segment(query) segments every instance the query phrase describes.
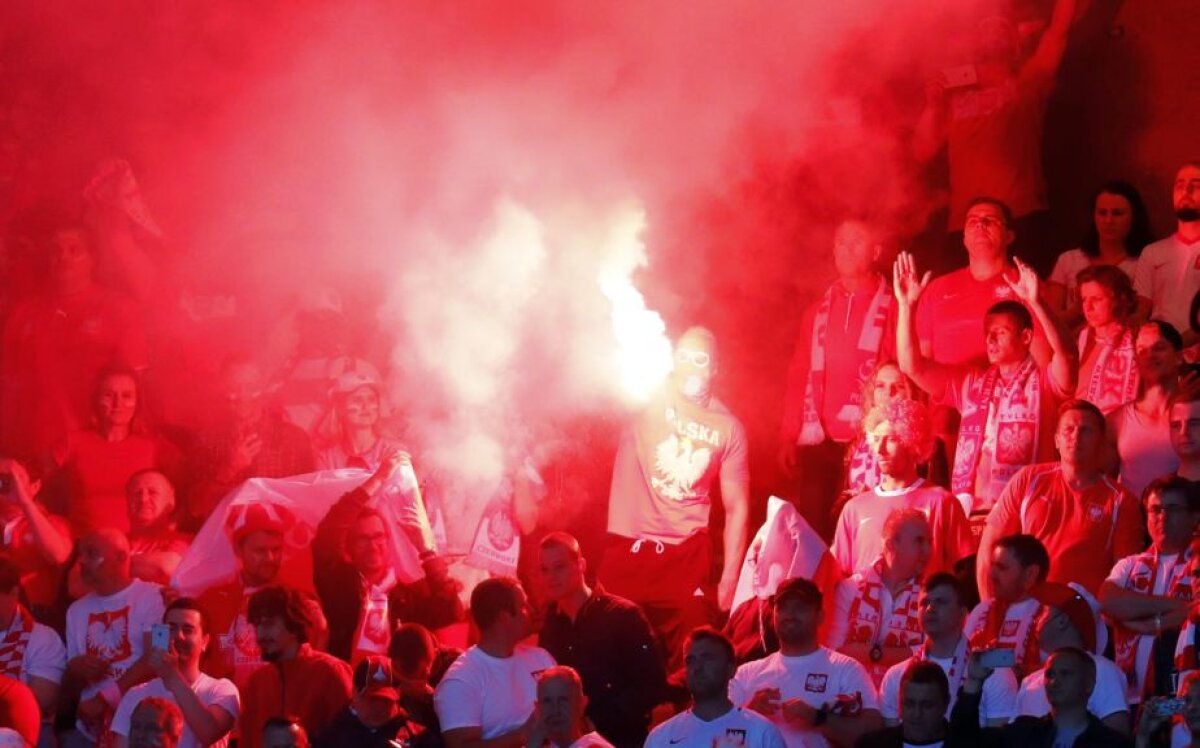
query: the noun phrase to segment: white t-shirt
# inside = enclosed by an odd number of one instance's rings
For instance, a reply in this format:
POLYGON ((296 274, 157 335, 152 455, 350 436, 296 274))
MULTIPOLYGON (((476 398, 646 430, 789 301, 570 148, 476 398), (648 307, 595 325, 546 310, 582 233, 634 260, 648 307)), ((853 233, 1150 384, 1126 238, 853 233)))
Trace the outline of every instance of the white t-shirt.
POLYGON ((602 736, 596 732, 591 732, 581 736, 566 748, 615 748, 602 736))
POLYGON ((794 744, 785 742, 776 726, 762 716, 750 710, 735 707, 717 719, 707 722, 696 717, 691 709, 676 715, 653 729, 644 743, 644 748, 708 748, 722 744, 715 742, 721 739, 733 740, 727 745, 741 745, 747 748, 783 748, 794 744))
MULTIPOLYGON (((1163 596, 1167 595, 1171 586, 1171 581, 1185 572, 1186 564, 1182 562, 1181 554, 1173 554, 1160 556, 1155 577, 1150 583, 1148 589, 1139 590, 1131 579, 1134 569, 1140 566, 1134 561, 1143 554, 1139 554, 1118 560, 1106 580, 1124 589, 1131 589, 1148 595, 1163 596)), ((1136 660, 1136 682, 1128 685, 1127 698, 1132 704, 1140 702, 1141 696, 1155 637, 1150 635, 1139 635, 1137 639, 1136 660)))
MULTIPOLYGON (((980 725, 985 726, 989 720, 1010 721, 1017 716, 1018 681, 1010 668, 996 669, 984 682, 979 711, 980 725)), ((900 685, 904 672, 913 659, 909 658, 889 668, 882 681, 879 696, 881 714, 885 720, 896 721, 900 720, 900 685)), ((928 661, 936 663, 949 675, 952 664, 952 658, 927 657, 928 661)), ((950 682, 950 701, 945 713, 948 719, 957 698, 957 683, 950 682)))
MULTIPOLYGON (((1072 303, 1077 301, 1077 280, 1078 273, 1092 265, 1092 258, 1085 254, 1082 249, 1076 248, 1062 253, 1058 258, 1048 280, 1061 284, 1068 289, 1068 298, 1072 303)), ((1132 280, 1135 276, 1138 263, 1138 258, 1128 258, 1116 265, 1132 280)))
MULTIPOLYGON (((206 707, 216 706, 230 715, 235 723, 240 714, 240 700, 238 691, 233 682, 227 679, 218 679, 201 673, 191 688, 206 707)), ((116 734, 128 737, 132 712, 144 698, 159 697, 177 704, 174 696, 159 678, 131 688, 123 697, 111 721, 111 730, 116 734)), ((179 748, 199 748, 208 745, 224 748, 229 742, 228 733, 216 742, 209 744, 200 743, 185 721, 179 748)))
POLYGON ((452 664, 436 689, 434 699, 436 711, 443 731, 468 727, 479 727, 485 740, 501 736, 524 725, 536 705, 536 674, 556 664, 553 658, 542 648, 519 644, 509 658, 496 658, 484 652, 477 646, 471 647, 452 664))
POLYGON ((1200 241, 1190 245, 1181 242, 1177 233, 1172 236, 1148 245, 1140 256, 1133 286, 1137 294, 1151 301, 1151 317, 1164 319, 1182 332, 1190 329, 1189 316, 1192 298, 1200 288, 1200 241))
MULTIPOLYGON (((852 697, 860 695, 863 709, 878 710, 879 706, 875 688, 865 668, 856 660, 825 647, 820 647, 815 651, 805 656, 789 657, 777 652, 764 658, 746 663, 739 667, 729 686, 729 697, 736 705, 745 706, 752 700, 756 692, 765 688, 779 688, 781 701, 798 698, 815 708, 834 703, 838 696, 852 697)), ((790 748, 824 748, 830 744, 823 734, 814 730, 805 730, 780 722, 776 723, 790 748)))
POLYGON ((152 624, 161 622, 164 608, 159 585, 141 580, 135 579, 124 590, 108 596, 99 596, 92 592, 79 599, 68 608, 66 619, 66 647, 68 660, 84 654, 96 655, 110 662, 108 677, 117 678, 142 655, 143 634, 152 624))
MULTIPOLYGON (((28 685, 31 677, 38 677, 56 684, 61 684, 66 663, 66 649, 61 639, 53 629, 34 621, 22 658, 21 680, 28 685)), ((15 616, 8 629, 0 633, 1 640, 9 633, 20 629, 21 621, 20 616, 15 616)))
MULTIPOLYGON (((1096 684, 1087 704, 1088 711, 1098 718, 1103 719, 1113 714, 1129 710, 1125 695, 1126 683, 1124 675, 1114 662, 1104 657, 1091 654, 1096 667, 1096 684)), ((1040 717, 1050 713, 1051 707, 1045 695, 1044 669, 1032 673, 1022 680, 1017 699, 1017 711, 1019 716, 1029 716, 1040 717)))

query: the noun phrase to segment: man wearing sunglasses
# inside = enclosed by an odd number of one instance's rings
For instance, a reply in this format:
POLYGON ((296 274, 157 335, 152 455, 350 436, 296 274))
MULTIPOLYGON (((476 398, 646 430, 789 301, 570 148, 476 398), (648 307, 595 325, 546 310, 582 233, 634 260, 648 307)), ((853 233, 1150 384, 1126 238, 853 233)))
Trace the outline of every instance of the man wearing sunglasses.
POLYGON ((608 517, 608 544, 598 575, 607 591, 638 603, 667 646, 672 662, 680 657, 679 646, 688 630, 710 622, 715 601, 723 611, 729 608, 747 541, 748 475, 746 435, 740 422, 711 392, 719 361, 714 335, 704 328, 692 327, 677 341, 673 370, 665 386, 623 432, 615 461, 608 517), (707 531, 714 493, 719 491, 725 512, 723 571, 715 592, 710 577, 713 543, 707 531))

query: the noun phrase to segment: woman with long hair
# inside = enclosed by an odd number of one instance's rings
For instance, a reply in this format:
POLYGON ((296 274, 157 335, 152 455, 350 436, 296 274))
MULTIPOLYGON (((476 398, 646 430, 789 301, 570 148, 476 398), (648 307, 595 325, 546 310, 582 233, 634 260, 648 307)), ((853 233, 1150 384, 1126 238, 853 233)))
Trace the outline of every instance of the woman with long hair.
POLYGON ((383 406, 381 385, 373 376, 352 370, 340 376, 331 391, 328 409, 317 427, 318 447, 316 463, 318 469, 330 469, 358 467, 373 471, 377 469, 388 447, 403 448, 397 440, 385 435, 382 422, 383 406))
POLYGON ((1120 480, 1136 496, 1140 496, 1148 484, 1157 477, 1172 473, 1179 468, 1179 461, 1170 441, 1168 403, 1179 387, 1179 379, 1183 364, 1183 342, 1181 334, 1171 324, 1153 318, 1137 330, 1135 346, 1140 383, 1137 399, 1107 414, 1107 434, 1110 442, 1115 445, 1120 464, 1120 480))
POLYGON ((1077 276, 1078 292, 1085 323, 1078 336, 1080 363, 1075 396, 1093 403, 1106 414, 1135 399, 1139 390, 1139 373, 1135 350, 1135 331, 1131 325, 1131 317, 1136 310, 1137 298, 1128 276, 1115 266, 1095 265, 1084 269, 1077 276))
POLYGON ((1047 290, 1052 309, 1072 325, 1078 323, 1080 313, 1077 280, 1079 272, 1091 266, 1108 265, 1119 267, 1130 279, 1134 276, 1137 260, 1145 246, 1154 241, 1149 215, 1141 195, 1133 185, 1124 181, 1112 181, 1104 184, 1093 194, 1091 202, 1091 219, 1079 248, 1066 251, 1060 255, 1050 275, 1047 290))

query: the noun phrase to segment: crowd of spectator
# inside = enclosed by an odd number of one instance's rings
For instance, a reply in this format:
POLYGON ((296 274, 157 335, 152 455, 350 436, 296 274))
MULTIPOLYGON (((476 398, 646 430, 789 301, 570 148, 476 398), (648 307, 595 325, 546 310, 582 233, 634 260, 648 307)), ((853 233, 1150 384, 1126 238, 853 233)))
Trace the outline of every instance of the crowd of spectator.
POLYGON ((1035 49, 1022 56, 1010 22, 984 21, 970 81, 935 79, 913 138, 922 159, 948 148, 953 246, 967 266, 933 278, 908 251, 885 263, 885 227, 864 216, 845 217, 830 247, 838 277, 802 316, 773 451, 789 511, 771 512, 755 534, 747 428, 717 395, 722 354, 713 331, 691 326, 675 340, 670 377, 617 437, 602 532, 595 549, 545 516, 580 512, 574 463, 521 456, 488 485, 426 467, 388 406, 388 371, 344 344, 352 321, 336 292, 313 293, 297 311, 295 344, 280 368, 247 351, 227 350, 196 424, 166 419, 144 295, 148 259, 139 243, 155 232, 127 163, 106 160, 83 193, 84 214, 13 224, 5 244, 11 277, 0 312, 0 746, 141 746, 555 748, 622 746, 1200 746, 1200 161, 1181 164, 1173 182, 1174 232, 1155 242, 1143 197, 1127 181, 1106 182, 1093 195, 1091 227, 1078 248, 1061 254, 1046 277, 1013 251, 1017 238, 1036 244, 1048 226, 1037 134, 1077 3, 1058 0, 1035 49))

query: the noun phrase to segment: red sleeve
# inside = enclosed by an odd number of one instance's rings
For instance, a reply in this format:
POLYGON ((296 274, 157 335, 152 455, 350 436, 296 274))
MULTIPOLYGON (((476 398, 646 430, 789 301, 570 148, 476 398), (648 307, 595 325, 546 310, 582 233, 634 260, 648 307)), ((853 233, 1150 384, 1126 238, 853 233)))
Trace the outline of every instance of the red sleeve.
POLYGON ((944 560, 947 565, 946 571, 951 571, 955 563, 977 551, 976 541, 971 532, 969 522, 966 516, 961 503, 948 492, 940 510, 945 515, 944 524, 946 531, 943 539, 944 560))
POLYGON ((798 438, 802 425, 804 399, 810 364, 811 338, 816 306, 810 306, 803 315, 799 333, 787 374, 785 396, 783 406, 783 414, 779 437, 781 443, 794 444, 798 438))
POLYGON ((23 682, 4 676, 0 680, 0 725, 13 729, 23 737, 29 746, 37 743, 40 725, 40 710, 32 691, 23 682))
POLYGON ((930 307, 930 301, 931 293, 935 291, 939 285, 939 279, 934 279, 918 301, 915 313, 915 324, 918 341, 918 345, 931 342, 934 322, 932 311, 930 307))

